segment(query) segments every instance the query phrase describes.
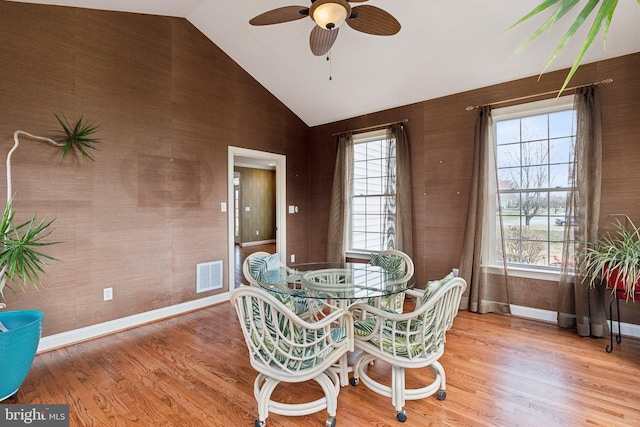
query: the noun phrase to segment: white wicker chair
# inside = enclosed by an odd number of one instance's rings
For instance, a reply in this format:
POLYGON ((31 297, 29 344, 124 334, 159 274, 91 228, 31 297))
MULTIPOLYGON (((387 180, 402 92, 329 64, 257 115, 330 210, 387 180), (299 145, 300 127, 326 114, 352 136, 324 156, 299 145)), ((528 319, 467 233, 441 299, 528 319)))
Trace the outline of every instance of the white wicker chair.
POLYGON ((441 281, 430 282, 425 290, 412 290, 406 291, 417 297, 415 310, 409 313, 400 314, 387 310, 372 307, 366 304, 356 304, 350 309, 356 319, 362 319, 355 322, 355 347, 363 351, 356 359, 353 369, 354 375, 350 381, 352 385, 357 385, 360 380, 373 391, 383 396, 390 397, 397 412, 395 417, 403 423, 407 418, 404 408, 405 400, 413 400, 425 398, 437 392, 439 400, 444 400, 446 396, 446 384, 444 368, 437 360, 443 355, 446 335, 446 331, 451 328, 454 318, 457 314, 461 297, 466 287, 466 282, 461 278, 451 275, 441 281), (426 368, 431 370, 435 377, 432 383, 416 389, 405 389, 405 368, 426 368), (368 366, 378 358, 392 365, 391 387, 380 383, 367 375, 368 366), (368 312, 367 317, 362 318, 362 311, 368 312))
MULTIPOLYGON (((415 268, 412 259, 404 252, 396 250, 385 250, 371 256, 370 264, 380 266, 386 269, 397 270, 404 271, 407 278, 413 277, 415 268)), ((386 297, 381 297, 370 300, 369 304, 379 308, 392 310, 402 314, 405 296, 404 292, 397 293, 386 297)))
POLYGON ((335 426, 335 419, 337 407, 337 398, 340 388, 338 374, 331 366, 353 349, 353 321, 350 313, 345 310, 335 311, 321 321, 310 323, 303 320, 292 311, 294 302, 290 295, 269 292, 261 288, 249 286, 241 286, 232 291, 230 299, 235 306, 243 333, 249 350, 250 363, 259 373, 254 382, 254 393, 258 406, 258 418, 254 424, 258 427, 264 426, 270 411, 282 415, 299 416, 314 413, 326 408, 329 416, 326 422, 327 427, 335 426), (284 403, 271 400, 271 396, 279 382, 299 383, 314 379, 324 391, 325 396, 312 402, 298 403, 284 403))
MULTIPOLYGON (((295 303, 295 313, 306 320, 314 320, 322 307, 318 302, 312 298, 300 297, 294 297, 295 303)), ((261 258, 263 259, 273 255, 267 252, 260 251, 248 255, 243 262, 242 270, 245 280, 252 286, 261 287, 257 280, 252 273, 251 268, 252 259, 261 258)), ((292 275, 297 273, 293 270, 278 260, 278 265, 280 269, 283 269, 292 275)), ((285 293, 291 291, 287 290, 285 293)))

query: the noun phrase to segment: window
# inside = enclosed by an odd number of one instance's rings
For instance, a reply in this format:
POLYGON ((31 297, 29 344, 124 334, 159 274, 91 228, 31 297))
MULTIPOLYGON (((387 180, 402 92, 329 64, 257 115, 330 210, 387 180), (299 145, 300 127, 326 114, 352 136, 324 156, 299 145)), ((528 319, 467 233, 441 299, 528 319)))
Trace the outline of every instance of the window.
POLYGON ((396 152, 394 139, 387 140, 386 131, 382 130, 354 135, 353 164, 353 187, 351 208, 350 239, 350 250, 357 252, 370 252, 388 249, 389 240, 395 241, 396 188, 395 184, 396 172, 396 152))
MULTIPOLYGON (((567 195, 574 185, 572 177, 576 129, 576 120, 573 108, 573 96, 494 110, 493 115, 496 144, 496 159, 506 261, 508 265, 515 266, 558 269, 562 263, 562 252, 565 222, 575 223, 575 219, 566 214, 567 195)), ((499 254, 493 258, 502 261, 499 254)))

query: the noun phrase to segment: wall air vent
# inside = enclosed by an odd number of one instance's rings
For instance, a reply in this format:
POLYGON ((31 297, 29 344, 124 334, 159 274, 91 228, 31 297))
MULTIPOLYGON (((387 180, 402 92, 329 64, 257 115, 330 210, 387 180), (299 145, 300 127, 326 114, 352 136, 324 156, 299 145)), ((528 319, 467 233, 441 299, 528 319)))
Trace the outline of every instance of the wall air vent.
POLYGON ((223 274, 223 260, 197 264, 197 269, 196 292, 199 293, 222 288, 223 274))

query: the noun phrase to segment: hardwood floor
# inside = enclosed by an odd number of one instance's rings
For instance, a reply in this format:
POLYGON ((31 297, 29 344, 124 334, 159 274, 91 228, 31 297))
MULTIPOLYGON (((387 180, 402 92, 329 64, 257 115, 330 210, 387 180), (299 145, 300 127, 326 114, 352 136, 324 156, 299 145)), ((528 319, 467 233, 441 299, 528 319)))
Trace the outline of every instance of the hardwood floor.
MULTIPOLYGON (((2 403, 69 403, 70 407, 70 426, 252 426, 257 416, 257 407, 253 395, 253 383, 256 373, 250 366, 247 352, 233 307, 228 302, 212 307, 39 355, 17 397, 2 403)), ((640 425, 640 341, 625 337, 610 355, 605 352, 606 339, 579 338, 573 331, 559 329, 555 325, 503 315, 460 312, 447 338, 445 353, 440 360, 447 372, 447 399, 441 402, 434 396, 406 403, 407 426, 627 426, 640 425)), ((390 400, 379 396, 362 385, 342 387, 338 399, 337 425, 346 427, 363 425, 400 426, 390 400)), ((328 413, 323 411, 306 417, 287 417, 271 413, 268 426, 323 426, 328 413)), ((276 392, 290 401, 320 395, 319 387, 312 383, 281 386, 276 392)), ((429 373, 412 372, 407 379, 408 386, 429 373)), ((371 368, 382 375, 390 370, 382 361, 371 368)))

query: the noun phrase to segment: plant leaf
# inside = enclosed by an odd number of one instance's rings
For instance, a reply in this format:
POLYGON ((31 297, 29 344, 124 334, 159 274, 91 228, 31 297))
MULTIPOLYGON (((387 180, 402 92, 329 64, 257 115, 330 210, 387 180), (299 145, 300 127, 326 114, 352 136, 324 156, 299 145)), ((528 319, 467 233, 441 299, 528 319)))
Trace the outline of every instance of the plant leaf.
MULTIPOLYGON (((559 43, 548 62, 546 64, 541 74, 545 72, 565 46, 571 37, 575 34, 598 4, 600 2, 600 7, 589 32, 558 94, 559 97, 565 89, 578 68, 585 54, 599 33, 603 28, 603 37, 605 41, 613 14, 617 6, 618 0, 589 0, 574 21, 559 43)), ((541 4, 515 23, 509 29, 537 15, 552 6, 558 3, 555 13, 542 24, 516 51, 517 52, 521 50, 565 15, 570 10, 578 4, 578 0, 544 0, 541 4)))
POLYGON ((0 229, 3 233, 3 247, 0 256, 0 265, 3 266, 5 282, 0 289, 0 295, 5 286, 14 291, 9 283, 14 284, 23 291, 29 283, 37 289, 41 283, 39 276, 45 272, 43 268, 48 260, 58 260, 41 252, 39 248, 59 243, 42 241, 51 234, 51 226, 54 221, 45 218, 38 222, 35 214, 27 221, 17 226, 13 226, 14 212, 9 202, 5 207, 0 225, 0 229))
POLYGON ((582 24, 586 18, 593 10, 597 3, 601 2, 600 8, 596 16, 589 32, 586 37, 582 47, 579 52, 559 92, 558 97, 562 93, 577 70, 584 56, 591 45, 604 25, 603 40, 606 40, 606 36, 613 13, 619 0, 591 0, 585 7, 569 30, 545 67, 543 73, 548 67, 569 39, 577 30, 582 24))
MULTIPOLYGON (((554 23, 558 21, 563 16, 579 1, 577 0, 563 0, 558 7, 555 13, 550 16, 537 30, 534 34, 527 39, 524 43, 520 45, 516 52, 517 53, 529 44, 542 33, 550 29, 554 23)), ((527 19, 536 15, 561 0, 547 0, 547 1, 531 12, 515 24, 508 29, 510 29, 527 19)))
POLYGON ((63 114, 63 119, 56 115, 55 116, 62 128, 62 131, 58 131, 61 135, 58 139, 59 143, 64 144, 62 147, 62 159, 64 159, 70 151, 78 150, 83 158, 95 161, 95 160, 90 150, 97 150, 96 144, 100 142, 99 139, 89 137, 97 131, 98 126, 85 122, 82 117, 72 126, 63 114))

